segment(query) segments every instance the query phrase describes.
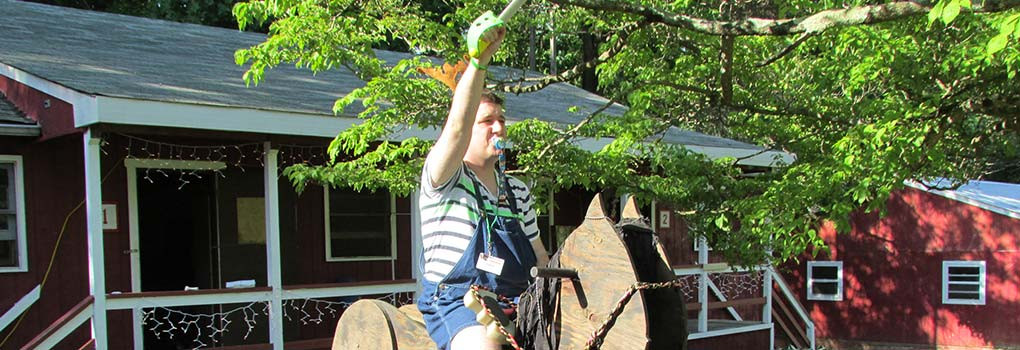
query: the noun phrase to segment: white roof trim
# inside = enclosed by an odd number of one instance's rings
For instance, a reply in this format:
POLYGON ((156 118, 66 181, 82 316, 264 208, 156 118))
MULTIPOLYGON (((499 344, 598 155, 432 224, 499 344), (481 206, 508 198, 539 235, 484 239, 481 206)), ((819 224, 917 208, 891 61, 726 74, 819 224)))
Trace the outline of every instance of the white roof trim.
MULTIPOLYGON (((97 96, 96 100, 97 112, 94 119, 76 118, 75 127, 86 127, 98 123, 189 128, 209 130, 323 137, 332 138, 338 133, 359 123, 360 119, 348 117, 335 117, 317 114, 266 110, 249 108, 142 100, 117 97, 97 96)), ((742 160, 737 164, 769 167, 777 165, 777 159, 788 164, 794 161, 793 155, 782 152, 686 145, 689 150, 707 155, 711 160, 726 157, 751 157, 742 160)), ((415 129, 407 128, 394 134, 390 140, 398 141, 413 137, 430 140, 437 139, 439 129, 415 129)), ((580 139, 577 144, 583 149, 596 152, 612 142, 611 138, 596 139, 580 139)))
POLYGON ((1013 218, 1020 219, 1020 212, 1019 212, 990 203, 978 200, 951 190, 948 191, 929 189, 916 181, 903 181, 906 186, 922 191, 937 195, 977 207, 1013 218))
MULTIPOLYGON (((277 111, 227 106, 220 106, 143 100, 115 97, 98 96, 97 101, 97 113, 95 119, 76 118, 75 127, 86 127, 97 123, 188 128, 235 132, 244 132, 322 137, 333 138, 338 133, 359 123, 361 119, 346 117, 335 117, 324 115, 294 112, 277 111)), ((434 139, 439 133, 433 130, 415 130, 409 129, 398 133, 394 138, 398 140, 414 137, 434 139)))
POLYGON ((0 62, 0 74, 20 83, 54 97, 69 103, 73 106, 74 117, 76 121, 80 118, 90 119, 95 117, 96 111, 96 97, 92 95, 86 94, 45 79, 30 73, 6 64, 0 62))

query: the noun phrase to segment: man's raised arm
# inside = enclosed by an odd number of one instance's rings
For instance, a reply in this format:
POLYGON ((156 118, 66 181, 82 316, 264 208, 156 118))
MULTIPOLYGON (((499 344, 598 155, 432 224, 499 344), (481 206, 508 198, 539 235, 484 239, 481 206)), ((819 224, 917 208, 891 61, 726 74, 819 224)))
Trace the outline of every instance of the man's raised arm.
POLYGON ((460 166, 471 140, 472 130, 479 105, 481 93, 485 86, 486 68, 493 55, 498 49, 505 35, 505 28, 499 28, 486 34, 485 40, 490 43, 486 50, 479 55, 476 62, 472 62, 465 71, 458 82, 452 101, 448 117, 441 133, 426 159, 426 167, 432 188, 439 187, 448 182, 460 166))

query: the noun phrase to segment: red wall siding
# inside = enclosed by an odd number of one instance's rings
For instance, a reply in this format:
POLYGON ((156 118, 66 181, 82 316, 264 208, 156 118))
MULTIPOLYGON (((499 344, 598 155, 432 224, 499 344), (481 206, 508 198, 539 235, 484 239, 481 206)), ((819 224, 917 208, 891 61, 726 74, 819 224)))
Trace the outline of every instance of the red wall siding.
POLYGON ((290 239, 284 232, 284 255, 292 258, 284 263, 289 266, 288 272, 283 275, 285 285, 332 283, 344 281, 353 282, 394 280, 394 268, 396 272, 395 280, 412 278, 411 270, 410 223, 410 201, 406 199, 397 199, 397 238, 398 258, 395 262, 381 261, 328 262, 325 258, 325 218, 323 208, 323 188, 319 186, 308 186, 300 196, 295 195, 291 184, 284 179, 280 182, 281 201, 293 200, 294 205, 288 209, 281 204, 281 211, 286 210, 291 211, 294 218, 292 226, 281 230, 293 232, 290 239))
POLYGON ((24 113, 30 118, 39 122, 42 127, 41 140, 44 140, 78 132, 74 126, 73 106, 69 103, 46 94, 4 76, 0 76, 0 90, 5 94, 7 99, 11 101, 24 113), (48 100, 50 104, 48 108, 43 105, 48 100))
MULTIPOLYGON (((665 210, 670 212, 669 228, 663 228, 660 223, 656 230, 659 235, 660 241, 669 258, 671 264, 675 265, 687 265, 698 264, 698 253, 694 248, 694 238, 689 231, 688 226, 683 217, 676 213, 686 210, 682 208, 672 208, 663 204, 658 204, 656 210, 658 212, 665 210)), ((710 250, 708 258, 709 263, 725 262, 724 257, 710 250)), ((651 215, 658 215, 658 213, 654 213, 651 215)))
MULTIPOLYGON (((1020 263, 1020 253, 1017 233, 1020 229, 1020 221, 939 196, 908 188, 894 194, 887 203, 888 215, 880 219, 876 213, 859 214, 852 217, 853 229, 849 235, 835 235, 832 225, 826 225, 821 232, 830 244, 831 253, 813 258, 820 261, 830 260, 843 261, 844 275, 844 300, 837 302, 812 301, 802 300, 817 324, 819 337, 844 340, 956 346, 999 346, 1020 344, 1020 317, 1020 283, 1017 279, 1020 263), (986 305, 943 305, 941 299, 941 269, 943 260, 984 260, 986 264, 987 284, 986 305)), ((805 263, 800 263, 787 276, 801 298, 805 298, 805 263)))
MULTIPOLYGON (((11 338, 2 348, 17 349, 79 302, 89 295, 87 263, 86 238, 84 234, 84 207, 78 207, 84 197, 82 143, 81 134, 76 134, 35 143, 19 138, 0 138, 0 154, 20 154, 24 158, 26 222, 28 239, 29 271, 22 273, 0 273, 0 285, 4 291, 0 295, 0 312, 8 310, 15 302, 37 285, 41 284, 54 251, 57 246, 55 258, 39 300, 26 313, 20 325, 15 330, 13 324, 0 333, 0 340, 13 331, 11 338), (60 232, 66 218, 68 226, 61 237, 60 232)), ((83 327, 64 343, 80 346, 87 339, 88 331, 83 327)))
MULTIPOLYGON (((660 241, 670 263, 674 265, 689 265, 697 263, 697 253, 693 249, 692 240, 688 233, 687 224, 670 207, 661 204, 656 207, 657 212, 665 210, 672 212, 669 217, 668 227, 663 227, 662 222, 657 222, 657 226, 655 230, 659 236, 660 241)), ((654 213, 651 215, 658 215, 658 213, 654 213)))

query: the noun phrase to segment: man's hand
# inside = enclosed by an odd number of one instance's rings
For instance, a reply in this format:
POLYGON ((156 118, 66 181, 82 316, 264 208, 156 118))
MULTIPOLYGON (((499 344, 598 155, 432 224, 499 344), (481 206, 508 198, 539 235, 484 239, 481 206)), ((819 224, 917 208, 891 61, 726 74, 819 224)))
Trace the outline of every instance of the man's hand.
POLYGON ((497 52, 506 34, 506 30, 505 26, 500 26, 488 31, 480 39, 488 43, 488 45, 482 53, 478 55, 477 59, 479 64, 483 66, 487 66, 491 60, 492 56, 497 52))

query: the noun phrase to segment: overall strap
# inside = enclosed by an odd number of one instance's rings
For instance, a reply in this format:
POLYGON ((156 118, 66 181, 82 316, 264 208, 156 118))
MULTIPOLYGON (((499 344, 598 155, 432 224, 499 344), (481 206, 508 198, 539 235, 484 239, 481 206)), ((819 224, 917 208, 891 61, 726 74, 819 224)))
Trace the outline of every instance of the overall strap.
MULTIPOLYGON (((469 175, 468 176, 471 180, 473 188, 473 194, 476 200, 478 208, 480 212, 479 214, 481 220, 479 224, 487 224, 487 212, 484 200, 481 194, 481 190, 483 186, 475 176, 469 175)), ((465 171, 470 171, 465 163, 465 171)), ((498 214, 498 203, 496 209, 498 214)))
POLYGON ((517 206, 517 202, 512 189, 509 182, 509 176, 504 176, 503 180, 506 191, 506 198, 512 214, 520 216, 520 220, 524 221, 523 220, 523 216, 524 214, 519 211, 517 206))
MULTIPOLYGON (((519 212, 517 202, 509 183, 509 176, 502 176, 503 188, 505 188, 507 194, 506 198, 510 211, 510 217, 515 217, 520 220, 523 220, 523 214, 519 212)), ((487 212, 484 199, 481 193, 481 189, 483 186, 477 178, 476 175, 468 175, 474 188, 474 195, 483 220, 487 220, 487 212)), ((499 217, 499 202, 497 198, 494 208, 494 216, 499 217)), ((464 165, 466 169, 468 167, 464 165)))

